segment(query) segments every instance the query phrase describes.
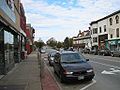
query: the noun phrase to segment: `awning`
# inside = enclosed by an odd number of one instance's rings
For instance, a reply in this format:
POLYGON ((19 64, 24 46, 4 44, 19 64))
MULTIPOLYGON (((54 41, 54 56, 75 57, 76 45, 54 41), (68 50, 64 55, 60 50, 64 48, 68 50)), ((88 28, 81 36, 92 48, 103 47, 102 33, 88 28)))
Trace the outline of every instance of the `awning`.
POLYGON ((26 38, 26 33, 21 29, 20 28, 20 33, 24 35, 26 38))

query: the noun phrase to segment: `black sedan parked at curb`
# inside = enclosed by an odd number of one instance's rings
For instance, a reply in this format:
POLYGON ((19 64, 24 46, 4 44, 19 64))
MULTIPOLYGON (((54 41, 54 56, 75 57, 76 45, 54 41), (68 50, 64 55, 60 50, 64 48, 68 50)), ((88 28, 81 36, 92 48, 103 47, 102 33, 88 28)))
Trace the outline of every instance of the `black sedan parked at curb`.
POLYGON ((92 66, 86 61, 89 61, 89 59, 85 59, 82 55, 76 52, 68 51, 63 51, 65 52, 57 53, 55 54, 54 63, 53 65, 54 71, 60 78, 61 83, 62 82, 65 82, 71 80, 85 80, 90 81, 94 78, 94 74, 95 76, 92 66))

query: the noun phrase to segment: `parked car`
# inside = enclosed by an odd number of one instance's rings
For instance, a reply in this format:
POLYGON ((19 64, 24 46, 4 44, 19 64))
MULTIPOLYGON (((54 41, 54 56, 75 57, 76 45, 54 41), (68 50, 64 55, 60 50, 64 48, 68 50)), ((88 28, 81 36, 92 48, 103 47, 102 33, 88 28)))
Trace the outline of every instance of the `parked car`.
POLYGON ((93 49, 95 50, 90 50, 90 54, 98 55, 96 54, 98 54, 98 50, 97 50, 93 49))
POLYGON ((53 51, 49 53, 48 56, 49 65, 52 66, 54 62, 54 56, 57 52, 58 51, 53 51))
POLYGON ((82 55, 82 54, 77 53, 79 52, 65 51, 61 53, 56 53, 55 55, 53 67, 55 73, 60 77, 60 81, 62 82, 66 82, 68 80, 86 80, 91 81, 93 78, 95 74, 94 73, 93 67, 86 61, 89 61, 89 59, 85 59, 82 55))
POLYGON ((86 49, 83 49, 82 53, 89 54, 90 53, 90 49, 84 48, 86 49))
POLYGON ((115 49, 117 50, 111 51, 111 56, 114 56, 112 57, 116 56, 120 56, 120 50, 119 49, 115 49))
POLYGON ((106 55, 111 55, 111 51, 107 48, 101 48, 103 49, 99 49, 98 54, 101 55, 105 56, 106 55))
POLYGON ((45 53, 46 52, 45 49, 41 48, 40 48, 37 50, 41 53, 45 53))

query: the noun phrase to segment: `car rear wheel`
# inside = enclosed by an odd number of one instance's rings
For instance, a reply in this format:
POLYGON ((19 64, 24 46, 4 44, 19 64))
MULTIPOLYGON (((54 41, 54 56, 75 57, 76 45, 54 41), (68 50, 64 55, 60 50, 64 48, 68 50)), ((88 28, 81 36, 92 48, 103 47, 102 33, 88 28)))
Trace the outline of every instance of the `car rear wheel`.
POLYGON ((103 56, 105 56, 105 53, 103 53, 103 56))
POLYGON ((63 83, 65 82, 65 80, 62 74, 60 74, 60 82, 63 83))
POLYGON ((87 81, 92 81, 93 78, 88 78, 87 81))
POLYGON ((114 57, 114 54, 111 54, 112 57, 114 57))

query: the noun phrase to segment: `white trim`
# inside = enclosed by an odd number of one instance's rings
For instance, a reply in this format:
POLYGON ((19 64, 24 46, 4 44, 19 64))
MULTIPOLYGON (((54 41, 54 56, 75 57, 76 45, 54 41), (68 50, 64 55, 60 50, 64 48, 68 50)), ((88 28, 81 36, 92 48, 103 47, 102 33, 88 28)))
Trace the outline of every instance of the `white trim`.
POLYGON ((26 34, 20 27, 20 33, 24 35, 26 38, 26 34))

